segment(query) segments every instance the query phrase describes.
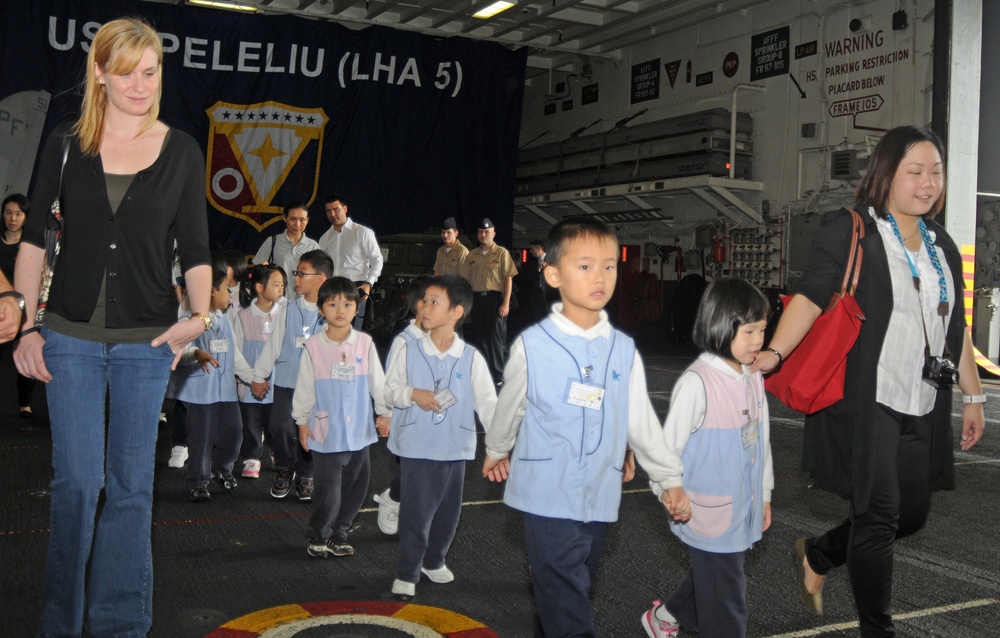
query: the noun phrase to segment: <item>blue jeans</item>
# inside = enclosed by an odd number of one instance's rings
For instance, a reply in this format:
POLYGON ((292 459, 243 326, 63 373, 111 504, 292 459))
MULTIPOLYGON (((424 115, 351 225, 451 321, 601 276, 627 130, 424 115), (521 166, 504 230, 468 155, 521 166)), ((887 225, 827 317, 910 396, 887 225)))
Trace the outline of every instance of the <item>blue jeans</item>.
POLYGON ((51 422, 53 479, 51 486, 51 528, 46 569, 41 636, 80 636, 83 630, 85 599, 90 633, 94 636, 145 637, 152 625, 152 564, 150 534, 155 448, 160 410, 173 357, 167 343, 155 349, 148 344, 109 344, 78 339, 45 329, 44 358, 52 377, 46 391, 51 422), (106 501, 94 525, 98 501, 102 488, 106 501), (91 561, 89 591, 85 592, 88 557, 91 561), (110 408, 109 419, 105 414, 106 393, 110 408))

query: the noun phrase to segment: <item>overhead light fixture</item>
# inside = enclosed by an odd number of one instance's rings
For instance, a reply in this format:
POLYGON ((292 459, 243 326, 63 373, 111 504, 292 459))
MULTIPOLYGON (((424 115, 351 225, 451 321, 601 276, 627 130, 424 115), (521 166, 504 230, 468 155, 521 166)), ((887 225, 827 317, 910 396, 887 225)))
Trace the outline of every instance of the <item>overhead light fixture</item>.
POLYGON ((250 13, 258 13, 259 9, 255 6, 251 6, 234 2, 230 2, 210 0, 186 0, 187 5, 192 5, 210 8, 250 13))
POLYGON ((515 1, 500 0, 482 9, 473 15, 474 18, 485 19, 491 18, 500 13, 516 5, 515 1))

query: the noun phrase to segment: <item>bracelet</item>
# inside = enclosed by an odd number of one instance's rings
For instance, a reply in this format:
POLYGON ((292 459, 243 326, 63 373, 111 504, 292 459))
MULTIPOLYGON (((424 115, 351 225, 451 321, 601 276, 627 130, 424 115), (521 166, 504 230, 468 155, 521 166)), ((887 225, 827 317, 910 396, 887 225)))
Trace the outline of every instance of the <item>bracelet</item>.
POLYGON ((196 318, 203 322, 204 326, 204 331, 208 330, 212 327, 213 321, 211 316, 204 313, 199 312, 191 313, 191 318, 196 318))
POLYGON ((985 404, 987 400, 987 394, 980 394, 978 395, 963 395, 963 404, 985 404))
POLYGON ((783 355, 776 349, 772 347, 768 347, 763 350, 770 352, 774 354, 778 357, 778 367, 783 363, 783 355))
POLYGON ((40 332, 40 327, 36 326, 32 326, 32 327, 22 330, 18 333, 18 339, 28 334, 40 332))

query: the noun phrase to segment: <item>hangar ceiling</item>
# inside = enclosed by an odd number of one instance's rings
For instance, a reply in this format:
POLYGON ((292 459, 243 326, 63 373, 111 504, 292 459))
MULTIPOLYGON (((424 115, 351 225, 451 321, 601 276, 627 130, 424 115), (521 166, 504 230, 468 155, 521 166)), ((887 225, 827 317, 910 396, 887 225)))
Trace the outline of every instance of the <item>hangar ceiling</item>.
MULTIPOLYGON (((589 64, 600 60, 621 61, 621 50, 710 19, 746 10, 766 0, 516 0, 516 6, 487 19, 473 18, 473 14, 492 4, 495 0, 231 0, 267 13, 284 13, 360 26, 380 25, 445 37, 458 36, 501 43, 513 47, 530 47, 532 51, 528 60, 528 77, 575 64, 589 64)), ((183 4, 188 0, 165 0, 183 4)))

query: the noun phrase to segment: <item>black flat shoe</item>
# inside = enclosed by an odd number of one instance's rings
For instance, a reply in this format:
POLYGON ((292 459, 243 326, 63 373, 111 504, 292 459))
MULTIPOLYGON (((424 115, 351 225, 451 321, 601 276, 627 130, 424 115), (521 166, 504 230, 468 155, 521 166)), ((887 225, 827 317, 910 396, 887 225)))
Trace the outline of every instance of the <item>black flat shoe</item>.
POLYGON ((30 408, 21 408, 19 414, 20 418, 24 419, 28 419, 32 418, 33 414, 30 408))

